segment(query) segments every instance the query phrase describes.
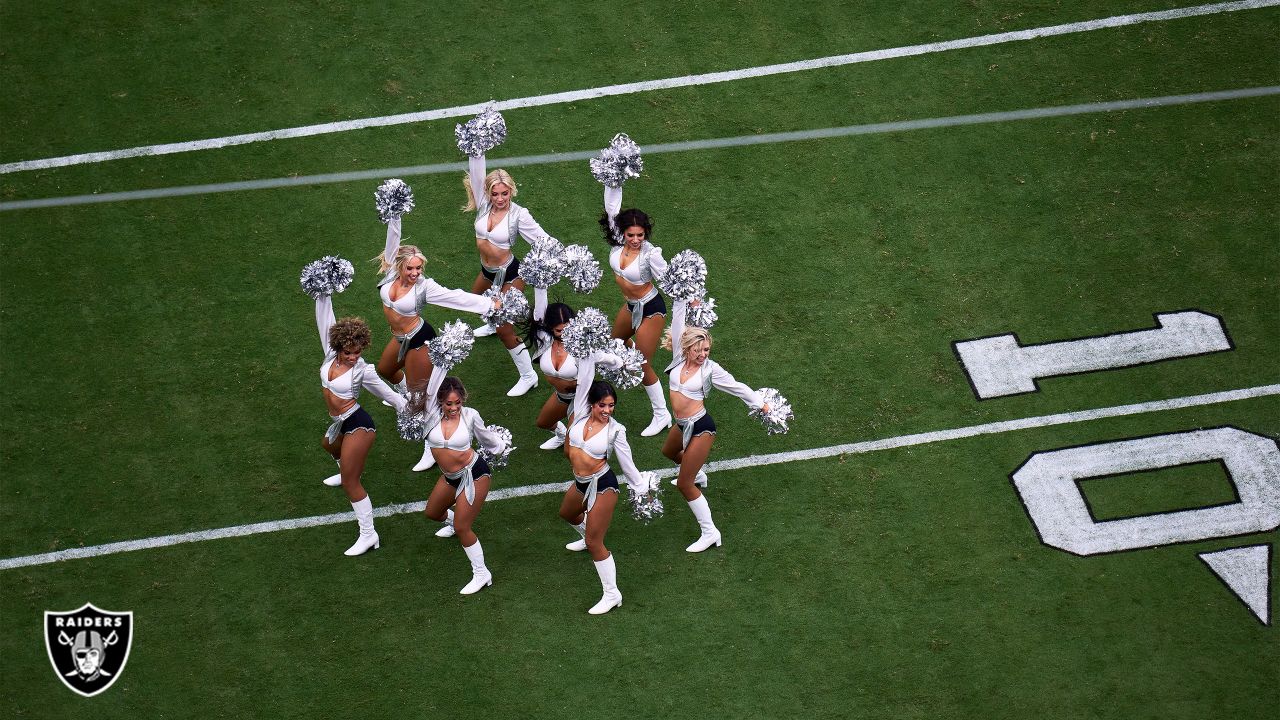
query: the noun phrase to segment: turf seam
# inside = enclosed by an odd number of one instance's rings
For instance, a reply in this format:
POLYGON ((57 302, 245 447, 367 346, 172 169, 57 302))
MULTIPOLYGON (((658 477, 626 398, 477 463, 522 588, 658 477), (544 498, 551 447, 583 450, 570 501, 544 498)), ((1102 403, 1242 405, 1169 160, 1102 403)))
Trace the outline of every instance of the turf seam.
MULTIPOLYGON (((713 472, 871 452, 1021 430, 1251 399, 1280 394, 1280 383, 1184 397, 1024 418, 797 451, 741 457, 707 463, 706 470, 713 472)), ((355 518, 351 511, 325 515, 279 520, 154 537, 10 558, 0 560, 0 570, 5 570, 190 543, 350 522, 355 518)), ((492 501, 564 491, 569 486, 567 481, 492 490, 486 498, 492 501)), ((373 511, 376 517, 422 512, 426 501, 381 506, 373 511)), ((678 471, 674 468, 663 468, 653 471, 660 477, 672 477, 678 471)))

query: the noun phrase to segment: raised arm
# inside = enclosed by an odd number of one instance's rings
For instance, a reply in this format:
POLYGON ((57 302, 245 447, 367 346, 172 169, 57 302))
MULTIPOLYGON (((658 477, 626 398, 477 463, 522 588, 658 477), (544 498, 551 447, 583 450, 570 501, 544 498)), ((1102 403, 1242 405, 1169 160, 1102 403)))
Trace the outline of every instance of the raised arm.
POLYGON ((681 339, 685 326, 685 317, 688 301, 684 299, 677 299, 674 303, 670 328, 673 358, 673 365, 677 365, 683 362, 683 351, 681 345, 681 339))
POLYGON ((643 494, 649 491, 648 483, 641 474, 634 462, 631 449, 626 434, 626 428, 619 423, 617 426, 618 430, 614 436, 612 448, 622 470, 625 478, 633 492, 643 494))
POLYGON ((484 179, 487 173, 486 159, 484 154, 477 156, 469 156, 468 161, 469 176, 477 213, 481 214, 487 211, 489 202, 484 186, 484 179))
POLYGON ((387 223, 386 243, 384 253, 384 261, 389 266, 394 264, 396 254, 400 246, 402 233, 401 220, 401 216, 393 216, 387 223))
POLYGON ((622 187, 611 187, 606 185, 604 188, 604 207, 610 226, 616 233, 620 232, 615 223, 615 219, 621 210, 622 200, 622 187))
POLYGON ((315 299, 315 307, 317 327, 323 351, 326 357, 333 352, 329 339, 330 330, 335 322, 331 295, 323 295, 315 299))
POLYGON ((595 378, 595 366, 597 353, 593 352, 587 358, 579 359, 577 365, 578 369, 576 378, 577 386, 574 399, 572 415, 575 421, 586 416, 590 409, 589 402, 587 398, 590 386, 595 378))

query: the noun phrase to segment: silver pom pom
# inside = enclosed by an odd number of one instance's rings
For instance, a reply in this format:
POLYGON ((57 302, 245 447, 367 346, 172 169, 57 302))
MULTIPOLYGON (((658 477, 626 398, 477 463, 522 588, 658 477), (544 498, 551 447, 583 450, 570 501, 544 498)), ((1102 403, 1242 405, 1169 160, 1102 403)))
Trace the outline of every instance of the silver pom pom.
POLYGON ((505 121, 501 114, 489 107, 464 124, 455 125, 455 134, 459 149, 468 156, 477 157, 502 144, 506 140, 507 130, 505 121))
POLYGON ((564 274, 569 280, 576 292, 584 294, 592 292, 598 285, 602 277, 603 272, 600 264, 586 246, 574 244, 565 248, 564 255, 566 266, 564 274))
POLYGON ((608 318, 597 308, 587 307, 580 311, 566 326, 561 335, 561 340, 567 352, 579 359, 586 358, 594 351, 606 347, 610 341, 611 329, 608 318))
POLYGON ((696 298, 699 304, 695 305, 692 301, 686 306, 686 313, 685 318, 688 325, 706 329, 713 327, 717 319, 717 315, 714 308, 716 304, 714 298, 696 298))
POLYGON ((566 268, 565 249, 558 240, 550 236, 534 240, 531 244, 531 250, 520 263, 519 274, 527 284, 540 288, 548 288, 555 284, 563 277, 566 268))
POLYGON ((351 262, 336 256, 327 256, 306 264, 301 272, 300 281, 303 291, 314 299, 343 292, 353 280, 355 271, 351 262))
POLYGON ((597 370, 601 378, 612 384, 619 391, 629 390, 640 385, 643 378, 643 365, 646 357, 638 350, 627 346, 623 340, 614 337, 604 348, 604 352, 612 354, 622 360, 622 366, 618 368, 607 367, 603 365, 598 365, 597 370))
POLYGON ((375 192, 375 206, 381 220, 384 224, 395 218, 411 211, 414 207, 414 200, 411 188, 400 179, 388 179, 381 184, 375 192))
POLYGON ((787 423, 794 418, 793 410, 788 400, 780 394, 778 390, 765 387, 757 391, 765 405, 769 407, 768 413, 761 410, 753 410, 748 413, 762 422, 768 435, 781 434, 787 433, 789 429, 787 423))
POLYGON ((441 368, 447 372, 465 359, 469 354, 474 343, 474 332, 471 327, 460 321, 455 320, 446 324, 433 340, 428 341, 428 350, 433 366, 441 368))
POLYGON ((400 435, 404 440, 422 442, 429 430, 426 421, 426 414, 419 412, 409 412, 406 405, 406 410, 397 412, 397 428, 400 435))
POLYGON ((664 511, 664 507, 661 498, 662 484, 656 474, 651 472, 642 472, 641 475, 648 484, 649 490, 645 493, 636 493, 633 489, 630 494, 631 512, 633 519, 645 524, 649 523, 661 517, 664 511))
POLYGON ((705 260, 695 251, 688 249, 679 252, 669 262, 667 270, 659 280, 659 284, 664 292, 676 299, 693 299, 704 295, 707 270, 705 260))
POLYGON ((530 312, 529 303, 521 291, 513 287, 503 292, 499 291, 495 288, 491 288, 483 293, 486 298, 498 297, 500 301, 500 307, 491 309, 482 314, 482 318, 486 323, 495 328, 508 323, 518 322, 528 317, 530 312))
POLYGON ((629 178, 639 177, 643 169, 643 163, 639 148, 625 133, 618 133, 612 140, 609 147, 602 149, 597 157, 589 160, 589 165, 593 176, 596 180, 609 187, 619 187, 629 178))
POLYGON ((486 426, 488 430, 499 435, 502 440, 502 451, 495 454, 482 446, 480 452, 492 470, 498 470, 508 466, 511 452, 516 449, 512 443, 512 434, 510 430, 501 426, 491 424, 486 426))

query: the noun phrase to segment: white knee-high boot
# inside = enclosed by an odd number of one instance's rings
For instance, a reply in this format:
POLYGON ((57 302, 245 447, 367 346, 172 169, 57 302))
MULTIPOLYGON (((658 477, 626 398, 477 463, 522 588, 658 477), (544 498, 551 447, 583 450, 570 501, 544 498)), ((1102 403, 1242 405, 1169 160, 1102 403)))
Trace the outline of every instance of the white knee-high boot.
POLYGON ((687 552, 695 553, 703 551, 712 545, 721 546, 721 534, 714 524, 709 506, 704 494, 697 499, 687 502, 700 528, 700 535, 699 539, 686 548, 687 552))
POLYGON ((585 538, 586 525, 585 520, 583 522, 572 526, 576 530, 580 537, 579 539, 566 544, 565 548, 575 552, 580 552, 587 549, 585 538))
POLYGON ((601 561, 593 561, 600 579, 603 590, 602 599, 588 610, 589 614, 598 615, 609 612, 612 608, 621 606, 623 597, 616 584, 616 569, 613 557, 611 553, 607 558, 601 561))
POLYGON ((483 550, 478 539, 472 546, 462 548, 470 561, 473 575, 471 581, 460 590, 460 594, 469 595, 477 592, 484 587, 492 584, 492 576, 485 564, 483 550))
POLYGON ((372 503, 367 494, 364 499, 351 503, 359 528, 359 535, 356 541, 344 554, 348 556, 356 556, 364 553, 371 548, 376 549, 380 546, 379 537, 374 528, 372 503))
POLYGON ((450 509, 447 512, 444 524, 435 534, 436 537, 446 538, 455 536, 456 532, 454 526, 454 511, 450 509))
POLYGON ((430 447, 426 440, 424 440, 424 448, 423 453, 419 461, 412 467, 413 471, 422 471, 430 468, 436 463, 430 447))
POLYGON ((327 486, 334 487, 338 487, 342 485, 341 470, 341 465, 340 460, 336 460, 339 470, 339 472, 322 480, 322 483, 327 486))
POLYGON ((650 400, 653 416, 649 425, 641 432, 642 436, 647 437, 656 435, 672 425, 672 418, 667 408, 662 386, 660 381, 656 381, 651 385, 645 385, 644 389, 650 400))
POLYGON ((538 384, 538 377, 533 369, 532 362, 527 347, 522 343, 515 348, 508 351, 520 376, 518 382, 507 392, 507 396, 514 397, 523 395, 538 384))
POLYGON ((562 447, 567 436, 567 428, 563 422, 557 422, 554 429, 554 436, 540 445, 540 449, 551 450, 562 447))

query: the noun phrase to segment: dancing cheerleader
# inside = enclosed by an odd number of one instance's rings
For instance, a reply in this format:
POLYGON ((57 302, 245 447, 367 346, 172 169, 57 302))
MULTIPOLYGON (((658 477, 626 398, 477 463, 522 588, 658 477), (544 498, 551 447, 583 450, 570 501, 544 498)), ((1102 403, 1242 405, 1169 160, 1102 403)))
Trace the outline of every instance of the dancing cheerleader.
POLYGON ((376 432, 373 420, 357 401, 361 388, 371 392, 400 411, 406 406, 406 399, 393 391, 360 356, 370 343, 370 329, 363 319, 350 317, 335 321, 331 294, 315 294, 316 321, 325 359, 320 368, 320 379, 331 422, 322 441, 322 446, 339 464, 341 485, 353 508, 359 528, 359 537, 343 554, 354 557, 381 545, 374 527, 372 503, 361 482, 361 475, 376 432))
POLYGON ((612 246, 609 262, 625 301, 615 317, 612 333, 613 337, 631 341, 646 359, 642 384, 651 403, 652 420, 640 434, 646 437, 656 435, 673 424, 658 377, 650 363, 661 338, 666 320, 667 306, 653 281, 667 271, 667 263, 663 257, 661 248, 651 244, 652 224, 647 214, 637 209, 622 210, 622 185, 612 187, 606 184, 604 190, 604 213, 600 220, 606 241, 612 246))
POLYGON ((460 594, 470 595, 492 584, 492 575, 485 564, 482 546, 472 527, 490 488, 491 472, 489 461, 471 448, 475 439, 494 457, 507 451, 509 444, 495 429, 486 426, 477 411, 466 406, 467 391, 458 377, 446 376, 445 368, 435 367, 424 392, 414 394, 408 412, 425 414, 426 442, 442 473, 428 497, 425 514, 430 519, 447 523, 436 535, 440 537, 458 536, 472 569, 472 579, 460 590, 460 594))
POLYGON ((636 468, 626 436, 626 428, 613 417, 617 400, 616 392, 609 383, 595 380, 595 364, 616 361, 607 353, 597 352, 578 362, 578 391, 574 400, 573 424, 569 429, 566 451, 575 479, 565 493, 559 515, 577 530, 581 538, 565 546, 572 551, 589 550, 603 589, 602 599, 587 611, 596 616, 622 605, 622 593, 617 589, 615 561, 604 542, 619 495, 619 482, 607 460, 611 452, 616 455, 632 493, 644 494, 650 491, 650 479, 636 468))
MULTIPOLYGON (((384 349, 376 367, 382 376, 408 390, 416 389, 426 382, 433 370, 426 343, 436 337, 436 330, 419 314, 426 304, 481 314, 496 306, 498 300, 460 290, 444 288, 431 278, 422 277, 426 258, 415 245, 401 245, 401 219, 397 216, 388 222, 385 251, 377 259, 384 276, 378 287, 384 313, 393 336, 384 349)), ((425 447, 421 458, 412 469, 419 472, 430 468, 434 462, 429 447, 425 447)))
MULTIPOLYGON (((474 230, 482 267, 473 285, 473 292, 480 293, 492 287, 504 291, 512 287, 523 291, 525 284, 518 274, 520 263, 512 252, 518 235, 529 241, 549 237, 527 209, 513 202, 518 192, 515 181, 507 171, 500 169, 487 172, 485 152, 501 143, 505 135, 505 126, 500 115, 487 110, 465 126, 459 125, 459 147, 469 155, 469 172, 463 179, 468 201, 463 211, 476 211, 474 230), (477 125, 494 130, 479 141, 468 135, 477 125)), ((538 383, 538 377, 533 368, 528 350, 517 336, 511 324, 505 324, 495 329, 497 334, 509 353, 519 373, 519 380, 506 394, 512 397, 524 395, 538 383)), ((495 331, 488 326, 477 331, 477 337, 491 334, 495 331)))
POLYGON ((547 304, 547 288, 534 287, 535 300, 532 319, 526 334, 533 346, 532 358, 537 361, 544 376, 553 390, 539 412, 536 423, 539 428, 553 431, 553 436, 540 445, 540 449, 551 450, 559 448, 564 444, 567 433, 566 419, 573 405, 577 388, 578 363, 576 358, 565 349, 561 336, 567 324, 577 315, 572 308, 562 303, 547 304))
POLYGON ((671 402, 676 424, 669 432, 662 449, 664 455, 680 466, 676 485, 686 500, 700 528, 700 538, 685 549, 692 553, 701 552, 713 545, 721 546, 721 534, 714 524, 708 502, 698 486, 706 487, 707 477, 703 469, 714 440, 716 425, 703 404, 713 387, 739 397, 754 411, 767 414, 770 408, 760 394, 734 379, 732 375, 708 357, 713 343, 710 334, 704 327, 686 327, 685 314, 689 301, 681 299, 675 302, 669 337, 664 338, 663 346, 672 350, 674 360, 668 367, 671 402))

